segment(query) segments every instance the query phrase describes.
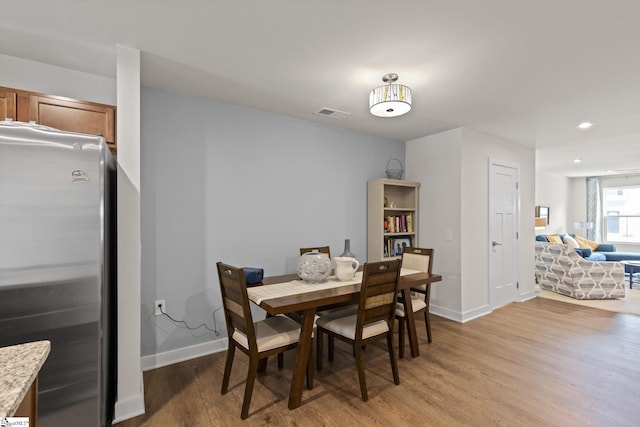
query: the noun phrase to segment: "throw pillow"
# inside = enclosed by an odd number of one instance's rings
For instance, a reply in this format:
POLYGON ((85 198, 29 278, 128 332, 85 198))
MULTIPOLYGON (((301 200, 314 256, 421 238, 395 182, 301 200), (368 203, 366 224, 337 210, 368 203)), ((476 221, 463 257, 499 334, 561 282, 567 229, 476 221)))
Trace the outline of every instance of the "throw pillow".
POLYGON ((547 238, 550 243, 563 243, 561 238, 560 238, 558 234, 553 234, 555 235, 547 235, 547 238))
POLYGON ((568 235, 565 235, 563 238, 564 243, 567 244, 568 244, 574 248, 578 248, 580 247, 577 241, 572 237, 568 235))
POLYGON ((580 247, 587 248, 589 248, 593 251, 597 250, 598 246, 599 248, 599 243, 583 238, 579 236, 576 236, 575 239, 578 243, 580 247))

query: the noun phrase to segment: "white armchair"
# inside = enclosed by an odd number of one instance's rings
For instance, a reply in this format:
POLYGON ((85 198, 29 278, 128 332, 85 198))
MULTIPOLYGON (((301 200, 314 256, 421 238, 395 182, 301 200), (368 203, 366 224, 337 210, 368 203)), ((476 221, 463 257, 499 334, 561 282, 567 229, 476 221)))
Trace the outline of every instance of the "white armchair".
POLYGON ((625 273, 623 264, 618 262, 590 261, 583 259, 569 244, 555 244, 540 242, 536 242, 535 251, 536 260, 535 265, 535 271, 536 281, 542 289, 548 290, 577 299, 612 299, 625 297, 625 273))

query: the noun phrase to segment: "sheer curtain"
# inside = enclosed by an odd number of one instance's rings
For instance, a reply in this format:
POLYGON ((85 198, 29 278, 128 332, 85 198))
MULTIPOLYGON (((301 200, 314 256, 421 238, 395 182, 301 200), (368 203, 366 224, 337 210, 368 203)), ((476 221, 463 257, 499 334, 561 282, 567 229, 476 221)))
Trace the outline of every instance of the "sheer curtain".
POLYGON ((587 191, 587 221, 593 223, 593 228, 586 230, 587 239, 598 242, 602 241, 601 225, 602 223, 602 214, 600 192, 600 181, 599 177, 588 177, 586 181, 587 191))

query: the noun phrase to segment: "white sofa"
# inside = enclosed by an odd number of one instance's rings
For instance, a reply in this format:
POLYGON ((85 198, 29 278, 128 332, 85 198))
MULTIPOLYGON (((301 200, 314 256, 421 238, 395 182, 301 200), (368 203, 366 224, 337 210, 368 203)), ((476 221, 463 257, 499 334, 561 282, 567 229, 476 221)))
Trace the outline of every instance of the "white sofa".
POLYGON ((541 288, 578 299, 612 299, 625 297, 625 273, 623 264, 616 262, 596 262, 586 260, 576 253, 572 246, 565 244, 556 244, 536 242, 535 251, 536 260, 535 265, 535 272, 536 280, 541 288))

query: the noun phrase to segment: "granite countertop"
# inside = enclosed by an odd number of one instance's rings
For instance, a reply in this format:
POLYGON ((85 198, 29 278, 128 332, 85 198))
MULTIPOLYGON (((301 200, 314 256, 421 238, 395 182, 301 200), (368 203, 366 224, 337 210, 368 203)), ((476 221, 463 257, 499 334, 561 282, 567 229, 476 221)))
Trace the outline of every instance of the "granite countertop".
POLYGON ((13 416, 23 400, 32 383, 36 378, 50 351, 50 341, 37 341, 34 342, 10 346, 0 348, 0 417, 6 417, 13 416))

